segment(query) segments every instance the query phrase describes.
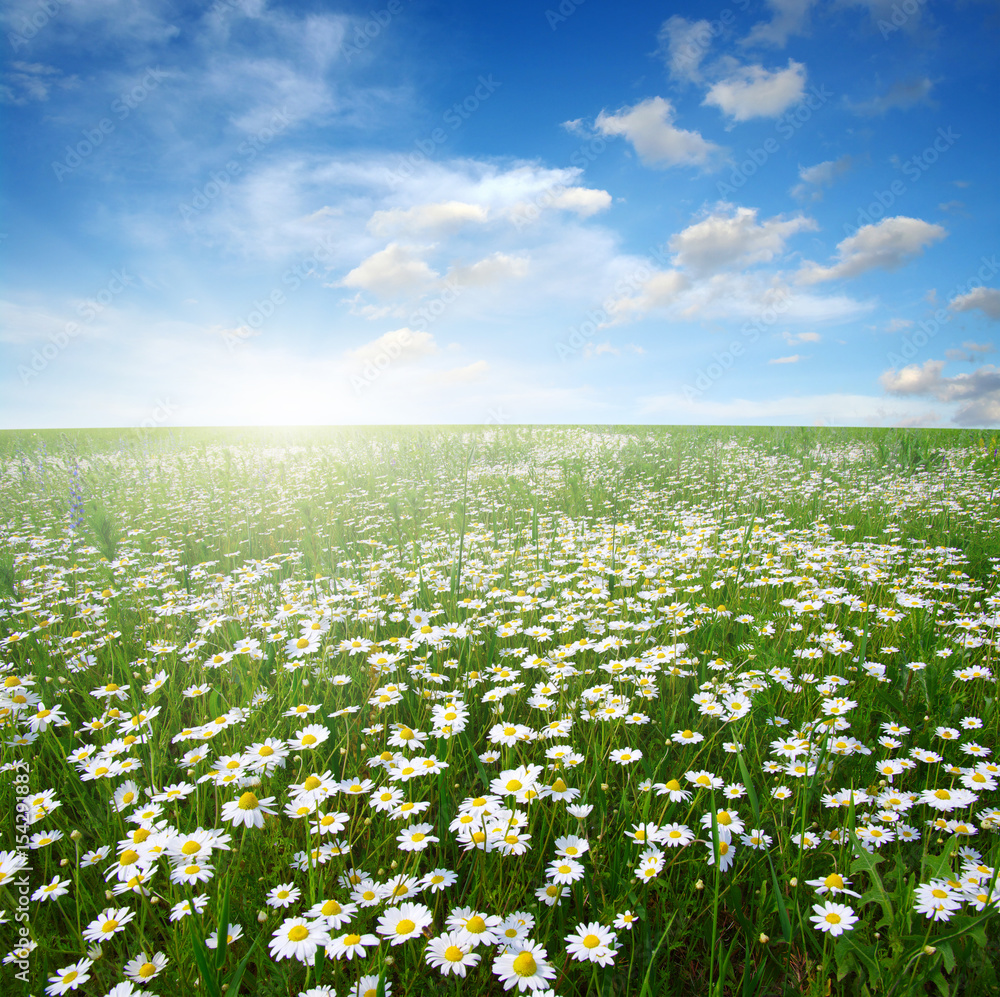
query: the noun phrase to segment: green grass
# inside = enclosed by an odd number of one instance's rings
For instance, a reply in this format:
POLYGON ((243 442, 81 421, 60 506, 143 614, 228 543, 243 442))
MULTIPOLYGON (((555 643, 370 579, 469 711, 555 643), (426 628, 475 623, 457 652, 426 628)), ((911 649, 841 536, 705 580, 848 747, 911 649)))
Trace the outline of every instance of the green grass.
MULTIPOLYGON (((63 832, 55 843, 26 851, 32 891, 61 875, 69 893, 24 907, 33 941, 26 986, 13 963, 0 967, 3 993, 40 993, 56 971, 88 956, 81 932, 107 907, 126 907, 135 918, 104 945, 79 993, 106 995, 140 951, 169 958, 150 992, 292 995, 321 984, 347 994, 363 974, 380 975, 394 995, 505 992, 492 971, 497 946, 483 946, 465 982, 427 966, 423 954, 454 908, 471 907, 487 916, 531 915, 530 939, 545 948, 559 994, 996 994, 996 919, 961 895, 951 916, 932 921, 916 910, 921 884, 958 877, 975 858, 988 893, 998 860, 992 789, 946 818, 965 828, 927 826, 939 814, 922 801, 888 819, 890 804, 826 807, 823 798, 848 786, 871 797, 958 788, 989 755, 965 755, 963 744, 997 747, 997 440, 988 432, 742 427, 362 427, 0 432, 0 656, 4 834, 0 849, 17 850, 17 799, 51 790, 58 804, 27 830, 63 832), (445 867, 458 877, 450 889, 411 896, 434 916, 423 935, 352 960, 271 960, 271 934, 322 899, 349 900, 338 878, 354 866, 380 883, 445 867), (231 849, 214 852, 204 913, 170 922, 170 907, 189 897, 189 887, 171 883, 168 857, 153 859, 146 897, 130 891, 106 900, 105 873, 135 827, 110 799, 130 779, 140 800, 181 781, 196 787, 157 816, 167 830, 230 829, 231 849), (581 820, 545 793, 512 805, 528 846, 522 855, 465 846, 450 826, 464 801, 487 794, 491 780, 519 765, 541 766, 537 787, 570 786, 594 809, 581 820), (411 822, 369 808, 366 798, 335 791, 321 810, 344 814, 339 853, 294 870, 289 863, 318 844, 306 821, 285 815, 291 788, 329 770, 334 780, 367 778, 430 806, 411 822), (252 743, 293 737, 307 722, 323 725, 329 736, 251 786, 198 782, 219 758, 239 757, 252 743), (428 738, 409 758, 432 754, 448 765, 437 773, 397 782, 375 762, 400 724, 428 738), (606 967, 570 958, 566 939, 582 923, 610 924, 628 909, 636 916, 606 967), (821 897, 808 882, 839 872, 861 896, 839 896, 859 921, 836 938, 809 921, 821 897), (554 907, 535 896, 548 882, 557 837, 576 834, 590 842, 581 874, 554 907), (655 875, 644 877, 634 824, 686 825, 699 840, 662 850, 655 875), (221 809, 250 789, 278 812, 259 829, 229 828, 221 809), (772 840, 762 851, 732 837, 732 867, 707 862, 724 845, 727 809, 772 840), (134 770, 84 781, 68 754, 89 744, 94 762, 131 760, 134 770), (803 774, 778 770, 772 741, 799 737, 803 774), (919 835, 866 850, 856 832, 903 825, 919 835), (438 840, 422 851, 400 851, 396 836, 418 821, 438 840), (875 766, 915 749, 943 756, 888 776, 875 766), (67 720, 17 744, 40 708, 33 696, 67 720), (224 920, 242 925, 243 936, 219 951, 201 941, 224 920), (292 881, 302 896, 286 910, 266 906, 268 890, 292 881), (92 692, 111 683, 128 688, 116 719, 92 692), (314 620, 322 637, 302 659, 285 649, 314 620), (465 729, 443 730, 434 708, 461 702, 465 729), (494 724, 527 727, 530 739, 493 746, 494 724), (853 701, 838 732, 822 703, 839 695, 853 701), (226 714, 239 718, 211 737, 177 737, 226 714), (723 704, 740 692, 750 706, 712 716, 694 696, 723 704), (675 801, 651 787, 674 779, 693 794, 675 801), (909 728, 896 749, 879 743, 887 723, 909 728), (413 610, 431 614, 432 644, 407 619, 413 610), (156 710, 125 745, 119 723, 156 710), (369 703, 394 683, 406 686, 384 711, 369 703), (610 753, 626 747, 643 753, 633 765, 616 764, 610 753), (78 858, 103 844, 111 854, 89 869, 78 858), (723 780, 714 790, 685 779, 701 771, 723 780), (260 641, 260 654, 230 653, 244 637, 260 641), (538 735, 561 718, 572 722, 567 733, 538 735), (180 756, 202 745, 207 757, 188 766, 180 756), (319 707, 309 718, 284 715, 299 704, 319 707), (340 649, 354 639, 373 642, 364 654, 340 649), (163 670, 167 681, 147 694, 142 687, 163 670), (398 655, 382 674, 369 662, 398 655)), ((0 886, 0 950, 11 952, 19 940, 14 878, 0 886)), ((332 935, 375 933, 386 904, 361 909, 332 935)))

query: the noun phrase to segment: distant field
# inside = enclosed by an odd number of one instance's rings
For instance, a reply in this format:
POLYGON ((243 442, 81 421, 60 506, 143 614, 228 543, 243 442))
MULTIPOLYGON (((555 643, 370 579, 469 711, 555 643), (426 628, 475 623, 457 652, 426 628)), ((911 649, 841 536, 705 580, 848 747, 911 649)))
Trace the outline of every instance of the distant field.
POLYGON ((1000 527, 996 490, 1000 441, 991 432, 628 426, 96 430, 0 432, 0 814, 0 993, 11 994, 393 995, 532 993, 542 995, 998 994, 998 662, 1000 527))

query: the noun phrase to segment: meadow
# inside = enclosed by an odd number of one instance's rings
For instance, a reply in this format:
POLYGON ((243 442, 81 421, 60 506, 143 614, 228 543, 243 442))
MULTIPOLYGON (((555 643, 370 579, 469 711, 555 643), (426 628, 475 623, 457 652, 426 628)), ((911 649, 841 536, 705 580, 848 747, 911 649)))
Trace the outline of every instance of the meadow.
POLYGON ((407 997, 422 995, 815 995, 1000 994, 998 729, 998 441, 990 432, 697 427, 409 428, 3 432, 0 436, 0 990, 5 994, 407 997))

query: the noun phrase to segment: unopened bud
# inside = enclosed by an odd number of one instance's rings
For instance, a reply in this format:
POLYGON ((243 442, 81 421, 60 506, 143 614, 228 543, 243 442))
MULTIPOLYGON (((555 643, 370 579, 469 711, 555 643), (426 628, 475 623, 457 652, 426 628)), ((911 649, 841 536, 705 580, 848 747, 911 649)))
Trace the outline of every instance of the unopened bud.
POLYGON ((262 924, 266 922, 268 916, 266 911, 262 909, 258 912, 257 917, 258 922, 262 924))
POLYGON ((923 947, 923 955, 931 956, 935 954, 937 950, 935 946, 934 946, 928 944, 923 947))
POLYGON ((767 944, 769 941, 769 936, 762 932, 759 937, 760 944, 767 944))
POLYGON ((66 858, 62 858, 59 863, 60 867, 64 867, 69 864, 67 863, 70 861, 66 858))
POLYGON ((74 829, 70 834, 71 840, 76 841, 80 840, 83 836, 81 831, 78 829, 74 829))
POLYGON ((695 885, 696 890, 704 890, 704 881, 700 878, 695 885))
POLYGON ((797 877, 792 877, 789 881, 789 885, 793 888, 798 887, 798 882, 797 877))

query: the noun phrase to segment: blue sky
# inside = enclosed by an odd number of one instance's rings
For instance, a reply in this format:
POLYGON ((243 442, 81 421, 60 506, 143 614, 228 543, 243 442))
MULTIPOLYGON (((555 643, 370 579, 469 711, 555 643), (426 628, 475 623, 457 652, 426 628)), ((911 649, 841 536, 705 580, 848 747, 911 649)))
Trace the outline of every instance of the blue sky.
POLYGON ((12 0, 4 12, 2 217, 0 311, 0 427, 429 422, 562 422, 990 426, 1000 424, 1000 376, 994 346, 1000 313, 1000 243, 996 191, 999 6, 987 0, 784 0, 612 5, 595 0, 484 5, 404 0, 352 3, 219 0, 213 4, 127 0, 12 0))

